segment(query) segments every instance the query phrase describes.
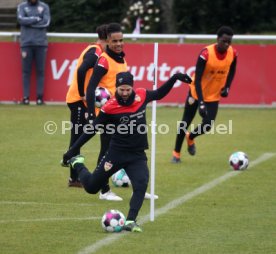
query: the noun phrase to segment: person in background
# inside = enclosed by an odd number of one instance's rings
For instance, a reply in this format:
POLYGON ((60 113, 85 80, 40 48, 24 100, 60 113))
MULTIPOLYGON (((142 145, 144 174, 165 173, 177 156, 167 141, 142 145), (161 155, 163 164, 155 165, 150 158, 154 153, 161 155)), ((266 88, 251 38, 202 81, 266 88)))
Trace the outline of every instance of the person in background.
MULTIPOLYGON (((81 53, 78 59, 76 68, 73 75, 73 78, 66 96, 66 102, 70 110, 70 120, 72 124, 70 142, 70 148, 76 140, 80 137, 83 132, 83 127, 87 122, 86 115, 87 111, 86 94, 88 83, 93 73, 94 66, 96 63, 100 55, 103 53, 106 46, 107 32, 107 25, 103 24, 105 25, 98 26, 96 30, 98 37, 96 43, 93 43, 86 47, 81 53)), ((68 183, 68 187, 82 187, 82 186, 74 170, 70 167, 70 177, 68 183)), ((78 150, 78 155, 80 152, 78 150)))
POLYGON ((28 0, 18 5, 17 10, 17 19, 20 25, 20 42, 22 61, 23 83, 23 98, 21 103, 25 105, 29 105, 30 101, 30 85, 32 65, 35 60, 36 74, 36 81, 37 85, 36 96, 37 94, 36 103, 38 105, 43 105, 44 79, 45 66, 48 42, 47 41, 47 28, 50 24, 50 11, 49 6, 45 3, 41 1, 37 0, 28 0))
POLYGON ((196 154, 196 148, 194 139, 198 136, 204 134, 210 130, 212 125, 215 120, 217 114, 219 103, 221 97, 227 97, 235 74, 237 62, 237 51, 231 46, 233 34, 233 29, 227 26, 221 26, 217 32, 217 42, 206 47, 201 51, 196 64, 196 68, 186 101, 181 124, 179 127, 176 138, 175 147, 173 151, 172 163, 177 163, 181 162, 180 158, 180 154, 184 138, 186 137, 188 152, 191 156, 196 154), (202 123, 192 132, 190 134, 187 130, 196 115, 197 108, 202 119, 202 123))

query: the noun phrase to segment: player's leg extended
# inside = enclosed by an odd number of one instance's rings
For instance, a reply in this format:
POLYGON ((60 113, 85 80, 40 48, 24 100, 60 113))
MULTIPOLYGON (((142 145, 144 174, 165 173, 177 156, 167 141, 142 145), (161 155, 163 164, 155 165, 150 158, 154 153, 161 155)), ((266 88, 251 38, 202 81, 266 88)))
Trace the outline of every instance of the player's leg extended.
MULTIPOLYGON (((124 166, 124 160, 123 156, 119 157, 121 152, 117 152, 113 150, 111 151, 107 151, 100 163, 93 172, 94 173, 90 173, 88 169, 85 167, 83 163, 76 163, 72 162, 71 164, 76 171, 77 171, 80 181, 87 192, 92 194, 96 194, 102 188, 103 184, 107 182, 110 177, 121 168, 124 166)), ((122 199, 114 194, 112 199, 108 199, 108 200, 115 201, 121 201, 122 199)), ((73 160, 74 162, 74 159, 70 159, 73 160)), ((111 195, 112 197, 112 192, 111 195)))
POLYGON ((180 154, 183 142, 187 131, 191 123, 194 118, 197 111, 198 103, 198 101, 193 98, 189 91, 189 93, 186 99, 184 110, 181 122, 178 128, 175 145, 175 149, 174 147, 172 162, 180 162, 180 154))
POLYGON ((100 190, 103 183, 104 182, 110 177, 110 175, 104 168, 104 163, 100 164, 94 171, 94 172, 90 173, 89 169, 84 165, 84 160, 80 159, 84 157, 80 156, 73 157, 70 161, 70 163, 72 167, 77 173, 79 177, 81 183, 86 191, 87 192, 91 194, 95 194, 100 190))

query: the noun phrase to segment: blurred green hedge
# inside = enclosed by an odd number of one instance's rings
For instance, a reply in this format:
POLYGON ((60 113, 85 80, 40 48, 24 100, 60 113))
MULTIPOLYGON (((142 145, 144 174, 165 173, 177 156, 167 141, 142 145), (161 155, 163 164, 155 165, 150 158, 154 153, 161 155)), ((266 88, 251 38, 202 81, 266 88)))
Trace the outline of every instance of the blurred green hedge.
MULTIPOLYGON (((260 1, 254 0, 233 0, 229 1, 221 0, 161 0, 154 0, 155 5, 161 6, 162 19, 163 25, 156 31, 150 31, 153 33, 169 33, 173 31, 177 33, 188 33, 197 34, 201 33, 206 34, 215 33, 219 26, 223 25, 227 25, 231 26, 236 34, 255 33, 276 33, 276 5, 273 0, 264 0, 260 1), (171 5, 172 15, 168 15, 168 9, 162 11, 163 1, 167 1, 166 3, 171 5)), ((137 1, 119 0, 114 1, 108 0, 43 0, 50 5, 52 17, 52 21, 49 30, 51 32, 76 32, 80 33, 91 32, 95 32, 96 27, 101 24, 113 22, 121 22, 126 16, 130 6, 137 1)), ((145 0, 140 2, 146 3, 145 0)))

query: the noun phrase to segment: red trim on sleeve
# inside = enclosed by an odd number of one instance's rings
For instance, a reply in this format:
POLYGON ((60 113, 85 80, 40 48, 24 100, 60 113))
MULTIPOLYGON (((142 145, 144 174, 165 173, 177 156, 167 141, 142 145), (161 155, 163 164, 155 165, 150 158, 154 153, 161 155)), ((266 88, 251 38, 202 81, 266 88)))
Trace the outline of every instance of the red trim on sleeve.
POLYGON ((238 56, 238 53, 236 49, 234 48, 233 47, 234 57, 234 58, 238 56))
POLYGON ((98 61, 97 65, 102 67, 108 70, 109 67, 107 59, 105 57, 101 56, 98 61))
POLYGON ((208 56, 208 51, 206 48, 202 50, 200 56, 200 57, 206 61, 208 60, 209 54, 208 56))
POLYGON ((100 48, 96 48, 95 53, 95 54, 98 58, 102 53, 103 52, 100 48))

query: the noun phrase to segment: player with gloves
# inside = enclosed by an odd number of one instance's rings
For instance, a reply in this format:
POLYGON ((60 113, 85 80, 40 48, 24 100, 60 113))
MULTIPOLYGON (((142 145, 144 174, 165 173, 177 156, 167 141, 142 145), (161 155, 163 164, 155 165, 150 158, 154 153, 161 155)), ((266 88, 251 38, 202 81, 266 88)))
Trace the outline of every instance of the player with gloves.
MULTIPOLYGON (((78 59, 76 68, 69 88, 66 97, 66 102, 70 110, 70 120, 72 125, 71 132, 69 148, 80 137, 83 131, 83 127, 87 122, 86 118, 87 106, 85 96, 88 84, 89 81, 93 73, 94 67, 99 57, 104 51, 106 45, 107 35, 107 25, 104 24, 97 27, 96 31, 98 35, 97 41, 87 46, 81 53, 78 59)), ((70 177, 68 183, 68 187, 82 187, 76 175, 74 170, 70 169, 70 177)))
MULTIPOLYGON (((116 23, 110 23, 107 27, 107 45, 105 51, 100 56, 94 67, 94 71, 88 84, 86 96, 86 99, 88 111, 88 118, 91 123, 96 116, 95 101, 95 91, 97 86, 103 87, 109 90, 109 91, 112 96, 115 94, 116 86, 116 74, 120 72, 127 71, 127 63, 125 58, 125 54, 123 50, 124 44, 123 37, 123 33, 120 24, 116 23)), ((123 199, 111 191, 108 181, 102 186, 102 190, 99 195, 100 199, 112 201, 120 201, 123 199)), ((100 134, 100 150, 97 163, 99 163, 104 155, 109 145, 111 135, 104 132, 100 134)))
POLYGON ((217 30, 217 43, 209 45, 202 50, 197 60, 195 73, 192 79, 189 92, 186 101, 182 121, 178 130, 171 163, 177 163, 181 162, 180 158, 180 154, 184 138, 186 137, 188 148, 189 155, 195 155, 196 149, 194 139, 198 136, 204 134, 210 130, 217 114, 219 102, 221 97, 227 97, 228 95, 231 84, 235 75, 237 60, 237 51, 231 46, 233 34, 233 30, 229 27, 223 26, 217 30), (195 116, 197 108, 202 119, 202 123, 192 132, 190 134, 187 130, 189 127, 195 116))
POLYGON ((148 183, 149 177, 149 172, 147 164, 147 159, 145 151, 148 147, 146 116, 146 108, 147 104, 154 100, 160 100, 168 94, 177 80, 187 82, 188 75, 180 73, 174 74, 170 79, 157 89, 152 91, 141 88, 133 89, 133 75, 129 72, 119 72, 116 77, 116 93, 102 108, 99 114, 94 120, 90 129, 95 130, 83 134, 63 156, 63 164, 70 164, 76 171, 83 186, 88 193, 95 194, 99 191, 104 183, 115 173, 122 168, 124 168, 131 181, 133 190, 133 194, 130 201, 130 206, 124 230, 135 232, 142 232, 141 228, 137 225, 136 220, 139 211, 142 206, 148 183), (113 132, 109 146, 109 148, 93 173, 90 173, 85 166, 83 157, 79 156, 74 157, 85 143, 94 136, 99 127, 101 128, 108 127, 102 130, 113 132))

